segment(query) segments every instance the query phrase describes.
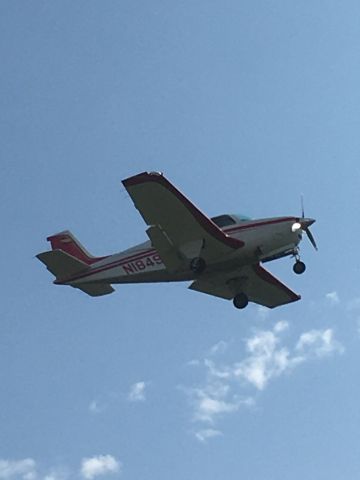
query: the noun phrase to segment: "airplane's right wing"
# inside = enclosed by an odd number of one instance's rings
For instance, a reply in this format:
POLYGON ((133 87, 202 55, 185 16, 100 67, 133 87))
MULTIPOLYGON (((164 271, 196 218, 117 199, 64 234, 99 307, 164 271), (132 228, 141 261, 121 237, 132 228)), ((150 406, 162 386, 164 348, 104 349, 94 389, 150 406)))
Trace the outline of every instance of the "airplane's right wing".
POLYGON ((227 235, 209 218, 205 215, 161 174, 145 172, 127 179, 122 182, 143 218, 149 227, 147 231, 148 235, 168 269, 175 271, 188 266, 188 260, 201 255, 208 263, 232 254, 237 249, 243 246, 243 242, 227 235))
POLYGON ((271 308, 272 308, 299 300, 302 298, 277 279, 259 264, 245 267, 237 272, 236 276, 219 272, 195 281, 190 285, 190 289, 227 299, 232 299, 235 295, 241 291, 247 295, 249 301, 271 308))

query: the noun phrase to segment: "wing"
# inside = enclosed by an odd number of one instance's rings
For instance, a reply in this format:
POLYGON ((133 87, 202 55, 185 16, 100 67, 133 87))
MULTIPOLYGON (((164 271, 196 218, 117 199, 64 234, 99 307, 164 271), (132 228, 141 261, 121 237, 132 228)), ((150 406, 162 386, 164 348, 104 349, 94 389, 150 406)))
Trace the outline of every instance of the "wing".
POLYGON ((245 267, 238 271, 236 276, 222 273, 216 274, 194 282, 190 285, 190 289, 227 299, 232 299, 235 295, 241 291, 248 295, 249 301, 272 308, 299 300, 301 297, 294 292, 281 282, 259 264, 245 267))
POLYGON ((147 231, 153 245, 158 251, 166 266, 173 270, 180 269, 186 259, 190 259, 200 255, 209 263, 231 254, 237 249, 242 247, 244 243, 223 233, 221 229, 205 215, 165 178, 161 173, 144 173, 128 178, 122 182, 146 223, 150 227, 147 231))

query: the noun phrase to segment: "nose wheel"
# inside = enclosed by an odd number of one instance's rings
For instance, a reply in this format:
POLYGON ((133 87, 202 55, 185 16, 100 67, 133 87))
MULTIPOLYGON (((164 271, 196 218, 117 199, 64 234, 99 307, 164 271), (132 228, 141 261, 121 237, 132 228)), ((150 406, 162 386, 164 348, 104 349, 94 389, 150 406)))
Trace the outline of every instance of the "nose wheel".
POLYGON ((299 275, 304 273, 306 269, 306 267, 305 263, 300 260, 299 249, 300 248, 296 247, 293 252, 293 257, 295 258, 295 262, 293 266, 293 272, 299 275))
POLYGON ((306 269, 306 264, 299 260, 296 260, 295 264, 293 265, 293 269, 294 273, 298 274, 302 274, 304 273, 306 269))

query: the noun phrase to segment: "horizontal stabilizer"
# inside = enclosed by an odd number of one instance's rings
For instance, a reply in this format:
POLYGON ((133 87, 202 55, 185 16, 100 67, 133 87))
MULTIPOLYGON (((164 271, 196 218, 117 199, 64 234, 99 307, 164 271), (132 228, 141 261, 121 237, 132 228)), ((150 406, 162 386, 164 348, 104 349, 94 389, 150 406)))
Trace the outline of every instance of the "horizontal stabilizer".
POLYGON ((41 262, 45 264, 48 270, 54 275, 55 275, 57 280, 69 277, 82 271, 89 269, 88 265, 80 260, 77 259, 61 250, 54 250, 41 253, 36 256, 41 262))
POLYGON ((115 291, 113 287, 109 284, 105 283, 92 283, 94 284, 88 283, 89 284, 84 283, 82 284, 72 285, 73 287, 81 290, 89 295, 94 297, 106 295, 114 292, 115 291))

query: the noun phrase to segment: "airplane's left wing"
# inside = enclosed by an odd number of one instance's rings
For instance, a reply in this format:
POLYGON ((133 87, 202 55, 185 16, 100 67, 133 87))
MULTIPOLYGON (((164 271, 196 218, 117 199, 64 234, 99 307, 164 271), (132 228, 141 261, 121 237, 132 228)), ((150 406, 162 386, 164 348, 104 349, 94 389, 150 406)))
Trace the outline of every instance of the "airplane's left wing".
POLYGON ((145 172, 126 179, 122 182, 149 228, 147 232, 152 244, 158 251, 166 266, 173 271, 183 268, 186 261, 200 255, 207 262, 211 262, 231 254, 245 244, 241 241, 227 235, 209 218, 205 215, 193 204, 161 174, 145 172))
POLYGON ((249 301, 271 308, 279 306, 299 300, 301 297, 294 292, 281 282, 269 272, 258 264, 250 266, 244 267, 234 275, 232 275, 221 273, 210 275, 201 279, 197 280, 190 285, 190 289, 227 299, 232 299, 235 295, 241 291, 247 295, 249 301))

